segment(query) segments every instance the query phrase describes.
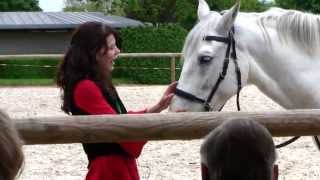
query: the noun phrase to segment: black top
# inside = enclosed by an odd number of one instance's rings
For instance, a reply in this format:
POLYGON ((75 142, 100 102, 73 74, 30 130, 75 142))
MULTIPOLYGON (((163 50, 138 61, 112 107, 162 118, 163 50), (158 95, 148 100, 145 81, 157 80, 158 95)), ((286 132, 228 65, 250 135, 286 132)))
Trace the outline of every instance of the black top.
MULTIPOLYGON (((122 147, 117 143, 82 143, 85 152, 87 156, 89 161, 89 165, 92 160, 99 156, 103 156, 113 154, 117 154, 128 155, 122 147)), ((112 98, 107 91, 108 90, 102 90, 102 93, 104 98, 111 106, 117 113, 118 114, 125 114, 128 112, 127 111, 123 104, 118 95, 117 96, 116 98, 112 98)), ((86 113, 76 106, 74 102, 73 102, 70 108, 71 110, 72 115, 91 115, 87 113, 86 113)))

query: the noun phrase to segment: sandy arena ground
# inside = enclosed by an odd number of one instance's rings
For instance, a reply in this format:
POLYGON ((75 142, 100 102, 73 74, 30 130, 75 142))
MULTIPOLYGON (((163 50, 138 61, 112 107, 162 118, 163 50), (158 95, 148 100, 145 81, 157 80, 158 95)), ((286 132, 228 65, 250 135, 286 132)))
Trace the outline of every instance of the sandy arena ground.
MULTIPOLYGON (((192 141, 156 141, 150 142, 146 145, 142 154, 138 161, 141 179, 158 180, 200 180, 199 151, 201 140, 194 140, 192 141)), ((67 144, 65 145, 41 145, 25 146, 24 150, 26 157, 26 163, 22 174, 18 180, 79 180, 84 179, 86 172, 87 160, 80 144, 67 144)), ((11 88, 2 87, 0 90, 0 109, 4 110, 12 117, 35 117, 64 115, 60 110, 60 106, 59 89, 52 87, 35 87, 11 88)), ((311 137, 304 137, 293 144, 278 151, 278 162, 280 169, 280 180, 320 180, 320 153, 313 144, 311 137)), ((153 104, 158 100, 166 86, 119 86, 118 90, 127 108, 131 110, 137 110, 153 104)), ((254 86, 243 89, 241 96, 242 111, 282 110, 283 109, 261 93, 254 86)), ((225 106, 225 111, 236 111, 234 98, 225 106)), ((280 138, 275 140, 279 142, 280 138)))

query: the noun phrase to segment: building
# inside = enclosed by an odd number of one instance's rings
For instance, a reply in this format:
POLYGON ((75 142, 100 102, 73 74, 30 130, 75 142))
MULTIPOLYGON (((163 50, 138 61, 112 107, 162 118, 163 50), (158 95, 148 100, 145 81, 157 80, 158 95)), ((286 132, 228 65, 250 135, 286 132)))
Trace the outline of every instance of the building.
POLYGON ((81 24, 88 21, 97 21, 108 24, 110 26, 116 28, 144 26, 142 25, 144 24, 139 21, 117 16, 105 16, 104 14, 95 12, 0 12, 0 55, 38 54, 59 54, 63 53, 68 45, 73 30, 81 24))

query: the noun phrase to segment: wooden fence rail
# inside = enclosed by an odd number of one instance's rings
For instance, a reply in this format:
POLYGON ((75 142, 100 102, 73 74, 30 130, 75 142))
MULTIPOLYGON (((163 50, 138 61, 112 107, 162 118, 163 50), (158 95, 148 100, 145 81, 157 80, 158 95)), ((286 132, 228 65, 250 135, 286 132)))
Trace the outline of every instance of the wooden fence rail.
MULTIPOLYGON (((118 56, 120 57, 133 58, 137 58, 141 57, 145 58, 150 57, 165 57, 169 58, 173 57, 177 58, 181 56, 181 53, 122 53, 118 56)), ((16 57, 17 60, 25 58, 61 58, 64 56, 61 54, 26 54, 24 55, 0 55, 0 60, 13 59, 15 59, 16 57)))
POLYGON ((131 115, 114 115, 92 116, 68 116, 58 117, 32 118, 14 119, 17 127, 26 144, 50 144, 90 142, 106 142, 136 140, 185 140, 202 138, 211 130, 218 126, 222 122, 226 120, 237 119, 253 119, 264 125, 269 129, 273 136, 299 136, 320 135, 320 110, 296 110, 292 111, 249 113, 245 112, 194 113, 178 113, 131 115))
MULTIPOLYGON (((170 68, 171 76, 171 82, 175 81, 176 79, 176 58, 180 58, 181 57, 181 53, 122 53, 118 56, 124 58, 151 58, 149 57, 158 58, 163 58, 161 57, 168 58, 171 62, 170 68)), ((32 54, 30 55, 0 55, 0 61, 3 60, 10 59, 14 59, 14 58, 18 60, 24 58, 50 58, 54 59, 58 58, 62 58, 63 55, 59 54, 32 54)))

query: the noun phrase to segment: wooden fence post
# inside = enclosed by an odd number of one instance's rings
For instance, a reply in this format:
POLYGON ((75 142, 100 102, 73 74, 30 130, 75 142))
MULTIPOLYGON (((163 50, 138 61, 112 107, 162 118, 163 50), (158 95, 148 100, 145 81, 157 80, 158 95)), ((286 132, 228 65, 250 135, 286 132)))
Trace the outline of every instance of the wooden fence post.
POLYGON ((170 67, 171 71, 171 82, 177 81, 176 80, 176 67, 175 58, 173 55, 171 58, 171 69, 170 67))

